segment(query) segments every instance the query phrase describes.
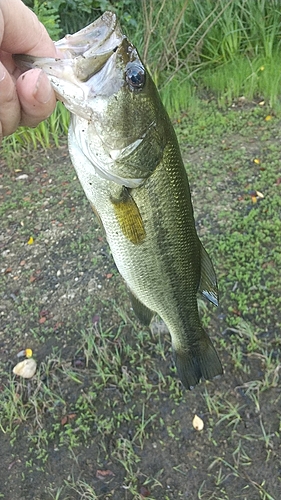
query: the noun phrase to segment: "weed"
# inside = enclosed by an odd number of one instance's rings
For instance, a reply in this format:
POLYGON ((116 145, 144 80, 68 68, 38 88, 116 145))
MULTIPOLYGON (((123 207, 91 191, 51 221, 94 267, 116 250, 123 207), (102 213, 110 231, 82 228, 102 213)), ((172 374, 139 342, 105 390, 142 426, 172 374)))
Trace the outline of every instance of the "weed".
MULTIPOLYGON (((266 100, 272 108, 279 111, 280 81, 280 37, 281 15, 277 0, 269 2, 250 0, 223 0, 202 2, 198 0, 178 0, 176 9, 170 1, 163 0, 159 9, 154 9, 154 0, 144 0, 138 5, 129 0, 120 2, 116 6, 104 0, 102 9, 111 8, 119 15, 124 29, 143 55, 144 60, 159 90, 165 106, 172 115, 179 116, 182 110, 198 108, 198 96, 207 91, 216 95, 220 106, 224 107, 231 104, 237 98, 266 100)), ((35 148, 39 145, 45 148, 54 143, 58 147, 60 134, 66 134, 69 121, 69 114, 60 102, 50 118, 34 129, 19 128, 11 137, 3 139, 3 148, 19 151, 20 147, 35 148)), ((80 19, 73 15, 73 6, 64 7, 64 2, 58 2, 55 8, 49 1, 42 4, 36 0, 33 7, 53 37, 57 38, 60 30, 59 21, 66 32, 81 29, 80 22, 90 22, 93 11, 89 3, 79 2, 80 19)))
POLYGON ((69 113, 62 103, 58 102, 55 110, 51 116, 46 120, 42 122, 35 128, 19 127, 15 133, 10 136, 4 138, 1 145, 2 145, 4 152, 9 152, 9 150, 19 153, 24 147, 28 150, 37 149, 39 146, 43 148, 49 148, 54 144, 58 147, 62 135, 67 135, 69 123, 69 113))
POLYGON ((264 105, 241 110, 239 106, 220 112, 214 103, 201 102, 189 115, 182 115, 176 125, 189 175, 192 190, 197 228, 217 270, 220 293, 220 306, 215 310, 199 300, 200 313, 221 357, 225 372, 221 378, 200 384, 192 391, 183 391, 172 363, 170 337, 162 322, 156 318, 151 332, 139 325, 130 307, 125 287, 114 266, 102 233, 95 224, 65 155, 65 149, 17 154, 2 170, 1 193, 3 197, 3 261, 1 277, 1 317, 2 321, 0 359, 1 443, 3 466, 0 489, 8 496, 14 483, 25 499, 31 490, 32 498, 92 498, 141 499, 141 492, 148 493, 156 500, 187 497, 207 499, 241 500, 278 498, 280 422, 280 291, 278 270, 280 266, 280 182, 279 119, 264 105), (10 375, 11 368, 17 361, 17 352, 27 347, 32 347, 38 364, 37 374, 28 382, 10 375), (205 425, 202 433, 192 429, 193 414, 201 415, 205 425), (28 176, 28 182, 15 181, 15 169, 19 166, 28 176), (264 199, 253 201, 255 189, 264 194, 264 199), (107 480, 100 479, 98 470, 108 474, 107 480), (34 245, 27 245, 30 234, 34 235, 34 245))

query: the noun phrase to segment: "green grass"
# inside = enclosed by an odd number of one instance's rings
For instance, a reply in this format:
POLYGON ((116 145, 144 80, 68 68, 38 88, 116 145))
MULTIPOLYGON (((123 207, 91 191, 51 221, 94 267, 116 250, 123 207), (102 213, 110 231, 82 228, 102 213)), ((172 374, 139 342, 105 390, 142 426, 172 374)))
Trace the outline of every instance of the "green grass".
POLYGON ((139 33, 129 29, 129 34, 141 51, 169 112, 174 113, 192 106, 194 88, 201 94, 206 90, 217 98, 221 106, 226 106, 239 97, 243 96, 248 100, 255 98, 265 99, 271 106, 278 107, 280 95, 280 34, 281 16, 278 1, 250 0, 246 2, 242 0, 220 0, 216 2, 209 0, 202 2, 198 0, 187 1, 181 0, 175 9, 171 2, 164 1, 160 10, 153 9, 153 0, 144 0, 142 4, 143 12, 143 24, 139 23, 141 29, 139 33), (175 85, 178 90, 175 98, 175 85))
POLYGON ((203 200, 194 198, 195 204, 204 213, 206 222, 210 216, 216 220, 216 225, 211 228, 214 234, 209 235, 208 241, 215 259, 220 265, 219 271, 220 293, 223 302, 228 297, 227 314, 234 325, 241 315, 250 322, 253 318, 261 329, 269 326, 274 316, 277 329, 280 324, 279 312, 280 304, 280 296, 278 284, 279 277, 278 272, 281 258, 280 247, 281 243, 279 179, 279 145, 272 139, 278 120, 273 117, 267 121, 269 111, 261 107, 255 107, 249 113, 237 111, 219 114, 210 105, 204 110, 203 106, 197 123, 202 128, 199 137, 195 129, 192 115, 182 119, 180 125, 180 140, 185 143, 186 157, 190 165, 190 180, 199 190, 202 176, 205 184, 203 200), (200 161, 200 169, 196 169, 192 162, 193 156, 188 153, 190 149, 200 154, 200 149, 204 157, 200 161), (249 133, 255 134, 259 139, 259 145, 252 151, 251 142, 246 139, 249 133), (265 198, 256 200, 250 193, 261 192, 265 198), (221 201, 224 189, 229 193, 228 203, 221 201), (237 136, 237 126, 240 126, 239 141, 234 140, 237 136), (198 140, 200 136, 200 147, 198 140))
POLYGON ((200 80, 203 86, 209 91, 214 92, 218 99, 219 104, 223 107, 232 103, 233 99, 243 96, 247 100, 252 101, 256 99, 267 102, 276 111, 280 112, 280 68, 281 70, 279 53, 268 59, 259 57, 252 60, 244 56, 238 56, 233 60, 227 62, 215 68, 206 69, 201 75, 200 80))
MULTIPOLYGON (((137 353, 133 347, 129 349, 124 334, 125 325, 122 320, 118 332, 105 331, 100 327, 84 332, 79 340, 76 354, 85 357, 87 369, 84 373, 69 366, 69 362, 62 359, 59 352, 49 353, 30 385, 30 381, 19 381, 15 387, 12 380, 8 381, 2 393, 3 400, 1 418, 2 431, 11 435, 11 445, 21 424, 25 425, 25 441, 30 444, 25 457, 25 467, 27 471, 35 470, 39 472, 44 471, 44 465, 49 459, 49 454, 52 448, 65 449, 75 457, 78 449, 89 444, 92 440, 93 428, 100 440, 98 451, 98 462, 101 468, 108 455, 106 444, 107 436, 115 435, 115 449, 112 459, 124 469, 124 484, 136 498, 142 498, 137 494, 136 467, 140 459, 135 449, 142 450, 145 443, 149 438, 153 424, 157 419, 157 413, 152 414, 146 410, 146 403, 149 398, 159 400, 158 385, 150 385, 145 375, 139 367, 143 366, 149 357, 145 352, 144 345, 149 347, 150 337, 148 332, 134 331, 139 347, 137 353), (83 390, 73 405, 68 403, 63 393, 65 384, 73 389, 77 384, 85 387, 85 380, 90 374, 94 376, 94 386, 83 390), (134 392, 142 388, 143 394, 139 402, 133 400, 134 392), (130 438, 121 435, 129 424, 131 429, 130 438), (89 343, 93 344, 95 338, 94 350, 89 360, 89 343), (112 397, 108 400, 105 391, 111 388, 112 397), (31 395, 26 398, 27 391, 31 395), (122 395, 121 402, 118 394, 122 395)), ((94 491, 81 480, 69 486, 79 492, 86 490, 92 494, 86 498, 96 498, 94 491)), ((147 478, 149 483, 155 479, 147 478)))
MULTIPOLYGON (((240 98, 250 102, 254 100, 265 101, 276 113, 280 113, 281 78, 280 63, 281 15, 278 0, 247 0, 219 0, 215 3, 211 0, 178 0, 176 9, 172 1, 163 0, 160 9, 154 9, 154 0, 143 0, 138 6, 129 0, 124 0, 113 7, 107 2, 98 4, 101 10, 111 8, 116 11, 122 23, 122 27, 141 54, 160 92, 161 97, 169 113, 173 116, 179 116, 182 110, 192 110, 197 107, 198 97, 207 95, 209 100, 215 98, 220 106, 224 108, 240 98)), ((19 151, 22 146, 27 148, 48 147, 52 144, 58 145, 60 135, 67 133, 69 118, 68 113, 63 106, 59 103, 55 112, 49 119, 34 129, 20 128, 10 137, 4 139, 3 144, 4 148, 19 151)), ((54 39, 59 38, 59 22, 66 32, 71 32, 80 29, 98 14, 89 3, 81 5, 81 19, 77 19, 76 13, 69 5, 69 10, 58 2, 57 7, 45 1, 43 6, 36 2, 29 2, 54 39)))
POLYGON ((11 151, 20 153, 24 147, 28 150, 35 149, 39 147, 47 149, 54 145, 58 148, 60 141, 60 137, 63 135, 67 135, 69 123, 69 113, 61 102, 58 102, 55 110, 51 116, 46 120, 42 122, 35 128, 19 127, 15 133, 10 136, 4 138, 1 144, 7 155, 11 151))
POLYGON ((220 296, 219 310, 200 300, 199 304, 204 326, 211 335, 222 359, 225 372, 220 379, 203 383, 191 392, 183 391, 172 364, 169 336, 160 322, 155 324, 152 333, 138 324, 131 310, 126 290, 112 261, 102 233, 98 228, 68 160, 65 146, 9 156, 9 165, 3 165, 1 183, 3 234, 3 262, 0 282, 5 329, 1 337, 0 366, 1 448, 8 461, 0 488, 4 488, 6 480, 20 490, 23 484, 34 498, 93 499, 107 495, 117 499, 141 499, 141 486, 149 491, 151 499, 185 498, 187 484, 191 495, 205 500, 218 499, 277 500, 279 448, 281 434, 280 365, 280 290, 279 279, 280 257, 280 121, 266 105, 240 109, 238 105, 227 111, 219 110, 215 104, 197 101, 191 112, 178 117, 176 128, 190 180, 198 231, 214 262, 218 277, 220 296), (24 381, 12 375, 17 351, 30 346, 38 363, 38 371, 32 380, 24 381), (191 425, 195 413, 202 418, 205 425, 201 433, 195 432, 191 425), (21 174, 28 174, 28 181, 15 181, 20 161, 21 174), (253 194, 257 189, 265 197, 254 204, 253 194), (104 482, 96 477, 97 471, 109 471, 104 482), (34 245, 26 245, 31 234, 34 238, 34 245))

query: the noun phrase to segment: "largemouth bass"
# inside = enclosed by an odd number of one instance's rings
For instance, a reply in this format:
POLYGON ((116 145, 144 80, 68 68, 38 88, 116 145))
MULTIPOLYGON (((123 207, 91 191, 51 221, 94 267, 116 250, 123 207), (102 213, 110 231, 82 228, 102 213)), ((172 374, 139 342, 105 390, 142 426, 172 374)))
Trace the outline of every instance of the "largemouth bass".
POLYGON ((73 35, 69 35, 55 43, 62 54, 61 59, 42 58, 30 56, 14 56, 20 68, 38 67, 43 69, 49 77, 57 96, 71 112, 71 124, 69 130, 69 150, 72 161, 84 190, 105 231, 116 265, 128 286, 134 310, 141 321, 148 325, 156 312, 163 319, 171 334, 175 362, 180 379, 186 388, 194 387, 201 378, 210 379, 222 373, 222 367, 214 346, 201 324, 198 312, 197 297, 198 291, 217 306, 218 300, 216 277, 211 261, 196 232, 188 180, 173 127, 160 99, 154 83, 145 68, 136 49, 122 33, 115 15, 106 11, 97 21, 73 35))

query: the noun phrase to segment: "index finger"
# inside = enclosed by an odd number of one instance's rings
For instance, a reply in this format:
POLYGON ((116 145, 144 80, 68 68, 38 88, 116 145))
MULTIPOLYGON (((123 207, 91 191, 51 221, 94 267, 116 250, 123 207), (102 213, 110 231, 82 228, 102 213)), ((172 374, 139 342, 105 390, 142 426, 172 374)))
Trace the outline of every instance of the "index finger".
POLYGON ((34 55, 53 57, 57 56, 56 49, 45 28, 38 20, 35 14, 29 9, 19 0, 0 0, 0 39, 1 49, 12 54, 17 53, 24 53, 34 55))

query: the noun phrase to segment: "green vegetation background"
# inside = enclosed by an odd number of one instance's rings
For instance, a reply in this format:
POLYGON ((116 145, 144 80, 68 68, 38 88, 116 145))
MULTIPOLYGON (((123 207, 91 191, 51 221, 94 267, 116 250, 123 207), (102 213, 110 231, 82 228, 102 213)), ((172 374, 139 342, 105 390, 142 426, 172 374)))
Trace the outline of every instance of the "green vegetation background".
MULTIPOLYGON (((90 23, 108 9, 116 12, 125 32, 138 48, 159 90, 164 104, 171 115, 178 115, 183 111, 194 107, 198 98, 214 97, 221 108, 231 104, 233 100, 238 98, 265 101, 277 112, 280 108, 280 90, 281 68, 280 48, 281 38, 281 12, 279 0, 181 0, 177 0, 177 9, 169 0, 45 0, 25 0, 26 4, 33 9, 49 31, 51 37, 56 40, 68 33, 73 33, 90 23)), ((42 124, 35 130, 20 129, 14 136, 6 140, 16 150, 19 145, 31 142, 35 147, 38 143, 45 147, 53 140, 58 144, 58 136, 62 133, 66 133, 68 125, 68 114, 64 107, 59 104, 57 110, 48 121, 42 124)))

